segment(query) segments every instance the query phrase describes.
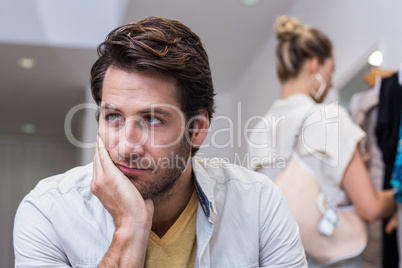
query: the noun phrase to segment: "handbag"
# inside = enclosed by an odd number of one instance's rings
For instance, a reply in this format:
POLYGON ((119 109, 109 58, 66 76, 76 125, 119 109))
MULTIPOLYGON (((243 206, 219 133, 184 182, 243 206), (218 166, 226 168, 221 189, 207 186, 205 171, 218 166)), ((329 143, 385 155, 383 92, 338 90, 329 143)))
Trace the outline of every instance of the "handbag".
MULTIPOLYGON (((310 256, 319 262, 326 265, 335 264, 360 255, 367 245, 368 236, 367 225, 357 213, 353 206, 335 207, 325 196, 314 178, 313 173, 295 150, 300 131, 299 129, 293 144, 293 151, 287 161, 287 166, 279 175, 275 181, 276 185, 280 188, 287 200, 294 217, 299 227, 300 235, 306 254, 310 256)), ((304 120, 301 121, 303 126, 304 120)))

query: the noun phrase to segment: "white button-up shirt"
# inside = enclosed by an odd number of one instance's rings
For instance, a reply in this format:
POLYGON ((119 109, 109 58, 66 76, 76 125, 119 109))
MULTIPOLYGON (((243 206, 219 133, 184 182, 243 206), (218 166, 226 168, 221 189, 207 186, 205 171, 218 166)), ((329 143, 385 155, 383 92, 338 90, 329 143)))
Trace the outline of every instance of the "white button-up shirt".
MULTIPOLYGON (((282 194, 267 177, 241 167, 215 161, 205 160, 194 157, 192 163, 195 176, 195 183, 199 201, 196 232, 197 240, 197 250, 195 267, 307 267, 297 225, 282 194)), ((115 229, 113 219, 90 189, 93 167, 89 164, 43 180, 22 200, 16 215, 14 229, 15 267, 97 267, 111 243, 115 229)))

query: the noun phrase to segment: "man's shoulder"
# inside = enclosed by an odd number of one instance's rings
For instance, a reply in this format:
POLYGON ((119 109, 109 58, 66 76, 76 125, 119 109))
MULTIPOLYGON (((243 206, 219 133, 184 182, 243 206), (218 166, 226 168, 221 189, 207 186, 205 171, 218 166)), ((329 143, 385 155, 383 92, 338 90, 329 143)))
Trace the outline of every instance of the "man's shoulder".
POLYGON ((93 166, 91 162, 90 164, 83 166, 78 166, 71 169, 63 173, 55 175, 42 179, 35 187, 27 196, 29 198, 38 198, 52 191, 54 191, 62 195, 63 195, 69 192, 73 189, 85 188, 89 188, 91 183, 93 171, 93 166))
POLYGON ((231 182, 243 184, 259 184, 267 186, 274 184, 266 175, 253 171, 242 166, 230 163, 226 159, 222 158, 204 158, 194 157, 193 162, 193 167, 198 181, 198 176, 206 180, 213 180, 216 184, 231 182))

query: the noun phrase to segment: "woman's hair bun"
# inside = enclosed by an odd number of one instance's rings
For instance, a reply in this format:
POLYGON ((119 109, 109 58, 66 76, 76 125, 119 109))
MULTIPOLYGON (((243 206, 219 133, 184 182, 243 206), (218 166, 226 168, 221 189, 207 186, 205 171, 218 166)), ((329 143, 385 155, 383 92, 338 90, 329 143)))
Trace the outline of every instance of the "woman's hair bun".
POLYGON ((281 41, 288 41, 293 39, 299 36, 303 33, 304 27, 300 22, 298 19, 284 15, 282 15, 277 18, 274 24, 274 28, 276 35, 277 39, 281 41))

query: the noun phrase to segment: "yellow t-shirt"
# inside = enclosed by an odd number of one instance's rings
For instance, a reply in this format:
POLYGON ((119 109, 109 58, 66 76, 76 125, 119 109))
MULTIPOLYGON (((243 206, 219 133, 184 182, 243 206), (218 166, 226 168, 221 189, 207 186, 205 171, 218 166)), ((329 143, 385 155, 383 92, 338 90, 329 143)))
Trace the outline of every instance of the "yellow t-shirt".
POLYGON ((151 231, 148 242, 145 263, 145 267, 194 267, 197 246, 196 239, 196 216, 198 204, 198 199, 195 189, 185 209, 173 225, 161 239, 156 234, 151 231))

